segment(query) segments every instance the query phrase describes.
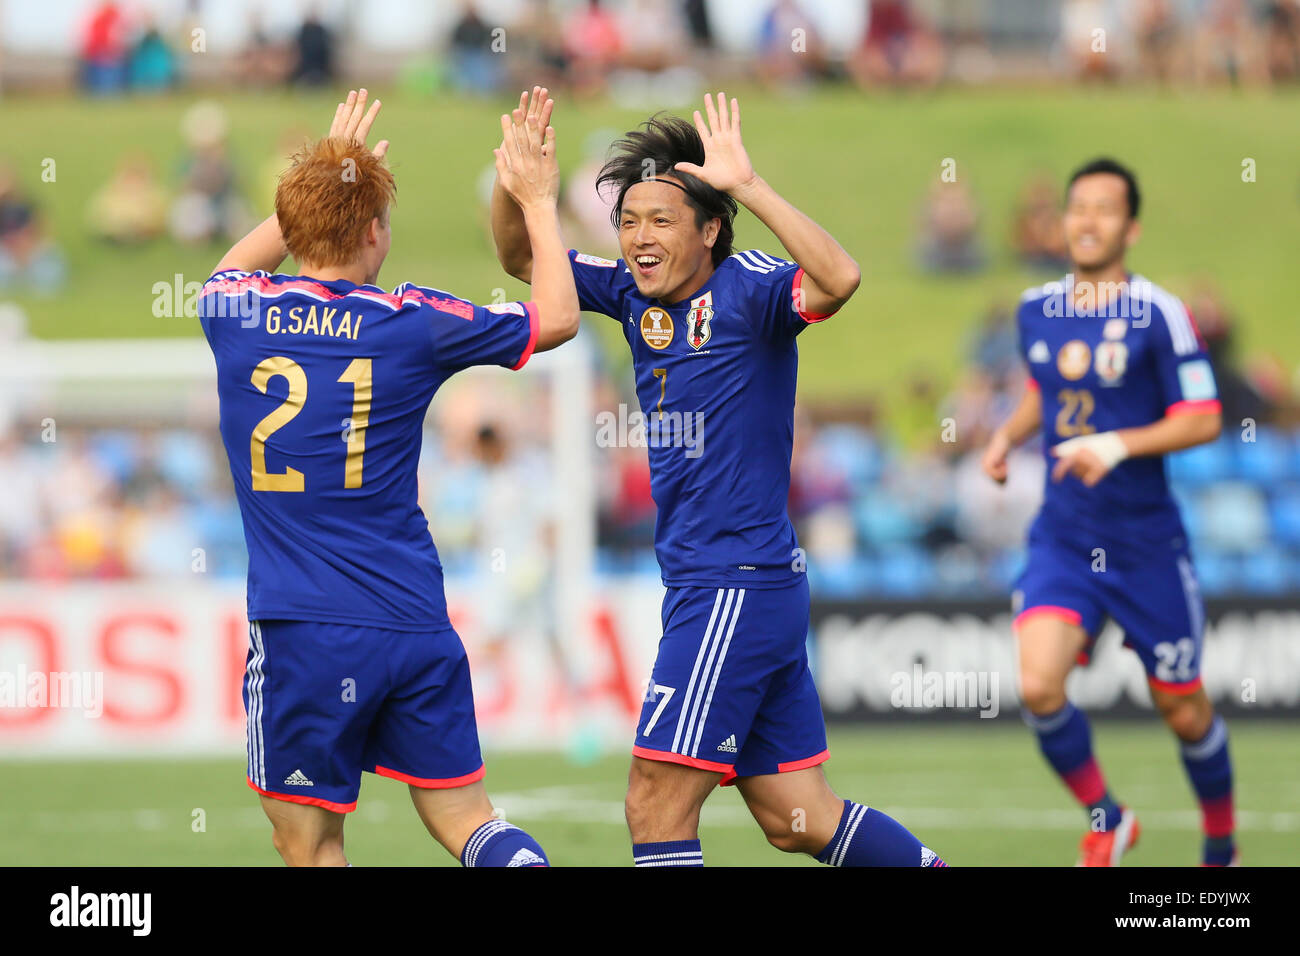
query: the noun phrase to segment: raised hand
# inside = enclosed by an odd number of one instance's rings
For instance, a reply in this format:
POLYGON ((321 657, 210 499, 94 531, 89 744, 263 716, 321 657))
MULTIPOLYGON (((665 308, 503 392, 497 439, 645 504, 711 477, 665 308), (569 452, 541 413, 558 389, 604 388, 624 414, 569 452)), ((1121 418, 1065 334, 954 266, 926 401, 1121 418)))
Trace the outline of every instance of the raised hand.
POLYGON ((521 129, 525 128, 527 119, 530 115, 536 118, 539 129, 544 130, 550 123, 554 102, 550 97, 547 88, 535 86, 531 93, 525 91, 521 94, 520 105, 510 112, 513 125, 521 129))
POLYGON ((733 97, 728 110, 726 94, 719 92, 716 109, 711 95, 706 95, 705 104, 708 119, 707 124, 698 109, 694 113, 694 122, 703 142, 705 153, 705 162, 703 166, 685 162, 676 163, 675 168, 693 175, 718 190, 729 193, 754 182, 757 176, 742 143, 739 102, 733 97))
POLYGON ((521 207, 542 204, 555 204, 558 199, 560 178, 556 154, 555 130, 549 125, 554 103, 545 88, 534 87, 531 98, 527 92, 522 95, 519 107, 500 118, 503 138, 501 146, 493 150, 498 177, 502 186, 521 207))
MULTIPOLYGON (((382 105, 380 100, 375 100, 367 111, 366 106, 368 94, 366 89, 350 91, 346 101, 339 104, 327 135, 332 138, 337 137, 345 138, 364 146, 372 125, 380 110, 382 105)), ((384 158, 389 146, 389 140, 381 140, 372 151, 376 157, 384 158)))

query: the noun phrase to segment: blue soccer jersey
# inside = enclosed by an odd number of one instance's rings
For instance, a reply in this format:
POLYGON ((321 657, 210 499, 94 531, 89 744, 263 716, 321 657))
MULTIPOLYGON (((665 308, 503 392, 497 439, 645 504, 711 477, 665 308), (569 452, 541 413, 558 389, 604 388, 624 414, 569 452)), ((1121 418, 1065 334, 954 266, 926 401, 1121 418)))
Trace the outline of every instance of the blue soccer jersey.
POLYGON ((438 387, 455 372, 476 364, 522 368, 537 344, 538 320, 531 302, 481 307, 440 291, 403 284, 391 292, 346 281, 228 270, 216 273, 205 283, 198 303, 202 325, 216 361, 222 437, 229 459, 249 552, 248 617, 363 625, 393 630, 432 631, 448 626, 441 565, 417 498, 417 464, 426 409, 438 387))
POLYGON ((653 497, 658 509, 654 548, 667 587, 787 588, 803 577, 795 535, 787 514, 798 357, 795 338, 808 324, 826 318, 800 310, 802 270, 795 264, 754 250, 729 256, 688 300, 670 306, 641 296, 626 263, 570 252, 581 309, 618 319, 632 352, 638 401, 645 421, 653 497))
POLYGON ((1166 416, 1219 409, 1215 380, 1207 353, 1189 313, 1176 297, 1135 274, 1122 295, 1091 312, 1079 312, 1060 281, 1029 290, 1022 297, 1017 316, 1021 352, 1029 368, 1030 386, 1041 391, 1044 448, 1049 468, 1039 524, 1054 533, 1097 540, 1170 538, 1183 534, 1178 510, 1169 490, 1163 456, 1132 457, 1122 462, 1092 489, 1070 474, 1058 482, 1051 481, 1052 447, 1075 436, 1148 425, 1166 416))
POLYGON ((1072 437, 1151 424, 1165 416, 1220 409, 1212 369, 1192 319, 1178 299, 1139 276, 1132 276, 1124 294, 1089 312, 1079 312, 1063 284, 1054 282, 1024 294, 1018 313, 1021 349, 1030 370, 1031 386, 1041 391, 1044 449, 1048 463, 1044 503, 1029 533, 1027 561, 1012 598, 1018 627, 1031 616, 1046 614, 1082 628, 1092 645, 1108 616, 1125 632, 1124 644, 1138 653, 1152 685, 1170 693, 1189 694, 1199 687, 1204 612, 1189 545, 1167 481, 1163 455, 1125 459, 1091 489, 1070 474, 1058 482, 1051 480, 1052 447, 1072 437))

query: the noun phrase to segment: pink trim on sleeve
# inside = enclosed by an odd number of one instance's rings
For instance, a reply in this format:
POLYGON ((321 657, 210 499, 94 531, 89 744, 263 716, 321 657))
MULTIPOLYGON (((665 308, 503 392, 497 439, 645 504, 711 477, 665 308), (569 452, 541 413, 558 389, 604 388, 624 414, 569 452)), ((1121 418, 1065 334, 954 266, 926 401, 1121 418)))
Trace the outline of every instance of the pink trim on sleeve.
POLYGON ((1194 401, 1179 401, 1167 407, 1166 415, 1170 417, 1189 414, 1200 414, 1221 412, 1222 408, 1220 400, 1216 399, 1194 401))
POLYGON ((528 362, 535 349, 539 332, 539 319, 536 304, 530 301, 523 303, 529 319, 530 331, 528 342, 517 364, 512 366, 512 370, 519 370, 528 362))
POLYGON ((801 285, 804 274, 804 270, 800 267, 794 275, 792 286, 792 305, 799 316, 807 323, 815 323, 823 321, 835 314, 834 312, 824 314, 805 312, 798 307, 801 299, 801 285))

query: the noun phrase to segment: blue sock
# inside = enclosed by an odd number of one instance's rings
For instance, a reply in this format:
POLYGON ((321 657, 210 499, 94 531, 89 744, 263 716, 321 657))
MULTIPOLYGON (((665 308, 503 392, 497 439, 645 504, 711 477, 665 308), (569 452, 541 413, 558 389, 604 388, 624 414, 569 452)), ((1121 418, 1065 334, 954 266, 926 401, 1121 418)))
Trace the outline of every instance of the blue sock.
POLYGON ((1035 715, 1026 708, 1022 712, 1025 721, 1035 732, 1043 755, 1082 805, 1087 807, 1094 830, 1108 831, 1120 824, 1121 808, 1109 793, 1093 754, 1090 728, 1085 715, 1068 701, 1060 710, 1044 715, 1035 715))
POLYGON ((845 800, 842 815, 834 836, 825 848, 815 857, 818 861, 832 866, 865 867, 871 866, 888 867, 942 867, 947 865, 898 822, 876 810, 845 800))
POLYGON ((539 844, 523 830, 503 820, 494 819, 480 826, 470 837, 461 855, 461 863, 467 867, 520 867, 549 866, 549 862, 539 844))
POLYGON ((633 844, 634 863, 636 867, 703 867, 701 844, 699 839, 633 844))
POLYGON ((1221 715, 1216 715, 1206 735, 1200 741, 1182 744, 1181 755, 1183 763, 1201 807, 1205 837, 1202 862, 1211 866, 1225 866, 1230 863, 1235 852, 1233 794, 1233 782, 1226 724, 1221 715))

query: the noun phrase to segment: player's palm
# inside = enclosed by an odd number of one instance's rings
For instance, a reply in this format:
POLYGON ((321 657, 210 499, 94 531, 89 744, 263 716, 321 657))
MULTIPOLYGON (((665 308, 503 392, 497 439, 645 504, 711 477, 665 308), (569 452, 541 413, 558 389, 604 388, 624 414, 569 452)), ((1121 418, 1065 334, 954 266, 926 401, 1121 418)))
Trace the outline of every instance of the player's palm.
POLYGON ((736 99, 731 99, 729 110, 725 93, 718 93, 716 108, 710 95, 705 97, 707 124, 698 109, 694 114, 694 122, 703 142, 705 153, 704 166, 683 162, 676 164, 675 168, 693 175, 720 191, 729 192, 754 180, 755 172, 742 142, 739 105, 736 99))
MULTIPOLYGON (((381 101, 375 100, 367 111, 366 104, 368 93, 366 89, 350 91, 346 101, 339 104, 327 135, 332 138, 345 138, 364 146, 372 125, 381 108, 381 101)), ((389 141, 381 140, 372 151, 375 156, 382 158, 388 150, 389 141)))
POLYGON ((560 177, 557 159, 555 130, 549 124, 554 101, 549 98, 545 89, 536 88, 529 104, 526 93, 513 115, 501 115, 502 145, 493 151, 499 180, 504 188, 521 207, 539 204, 553 204, 558 200, 560 177))

